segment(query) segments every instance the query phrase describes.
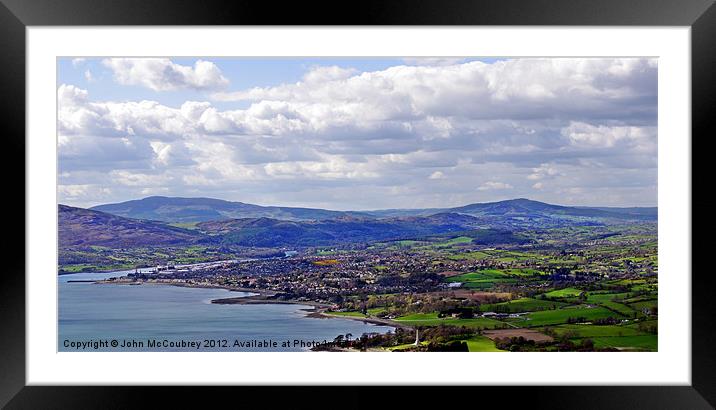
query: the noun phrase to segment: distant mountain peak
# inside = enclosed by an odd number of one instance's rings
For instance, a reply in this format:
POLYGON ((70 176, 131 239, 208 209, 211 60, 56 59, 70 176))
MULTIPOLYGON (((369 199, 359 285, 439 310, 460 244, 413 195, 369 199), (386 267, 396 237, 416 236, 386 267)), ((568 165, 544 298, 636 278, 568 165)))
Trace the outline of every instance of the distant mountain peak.
MULTIPOLYGON (((252 218, 258 218, 262 217, 285 220, 303 221, 331 219, 348 214, 344 212, 320 209, 255 205, 242 202, 200 197, 196 198, 155 196, 118 203, 94 206, 90 209, 130 218, 169 222, 200 222, 231 219, 252 218)), ((362 214, 352 212, 356 217, 362 214)), ((367 218, 373 218, 367 214, 363 214, 367 218)))
POLYGON ((587 219, 656 220, 656 208, 630 208, 578 207, 549 204, 523 197, 492 202, 476 203, 450 208, 406 209, 394 209, 358 212, 359 211, 338 211, 314 208, 271 206, 263 206, 248 203, 201 197, 196 198, 157 196, 152 196, 119 203, 96 206, 90 209, 130 218, 170 222, 202 222, 232 219, 255 218, 266 218, 289 221, 321 221, 326 220, 349 221, 359 221, 390 217, 430 216, 440 214, 451 214, 470 215, 474 217, 504 218, 563 219, 576 218, 587 219))
POLYGON ((454 208, 357 212, 305 208, 269 207, 204 198, 149 197, 141 200, 99 206, 88 210, 59 204, 59 221, 60 245, 69 247, 97 245, 113 247, 158 246, 199 243, 263 247, 284 246, 319 246, 340 243, 403 239, 487 229, 508 232, 517 229, 540 229, 569 226, 598 225, 647 221, 657 222, 657 208, 595 208, 559 206, 523 198, 487 203, 477 203, 454 208), (177 228, 166 223, 187 222, 199 222, 190 230, 177 228))

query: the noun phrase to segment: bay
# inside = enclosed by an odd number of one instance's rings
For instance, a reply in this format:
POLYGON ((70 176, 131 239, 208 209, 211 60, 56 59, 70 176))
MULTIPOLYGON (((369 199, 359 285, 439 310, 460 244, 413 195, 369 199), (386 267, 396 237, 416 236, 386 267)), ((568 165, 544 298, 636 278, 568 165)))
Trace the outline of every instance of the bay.
POLYGON ((353 338, 372 332, 385 333, 393 328, 347 319, 306 317, 308 306, 289 304, 259 304, 235 305, 211 304, 212 299, 247 296, 252 294, 221 289, 197 288, 153 284, 131 285, 97 284, 90 282, 70 282, 80 280, 97 280, 125 275, 131 271, 104 273, 84 273, 58 276, 58 351, 304 351, 310 349, 311 343, 331 341, 340 334, 351 333, 353 338), (117 341, 117 348, 110 345, 111 341, 117 341), (194 343, 200 343, 200 349, 196 348, 194 343), (158 342, 159 346, 152 346, 152 342, 158 342))

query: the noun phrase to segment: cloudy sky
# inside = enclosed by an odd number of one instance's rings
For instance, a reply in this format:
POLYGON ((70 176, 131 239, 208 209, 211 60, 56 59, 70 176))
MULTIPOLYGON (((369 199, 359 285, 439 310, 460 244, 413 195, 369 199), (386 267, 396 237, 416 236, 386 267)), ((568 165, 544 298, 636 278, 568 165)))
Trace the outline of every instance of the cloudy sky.
POLYGON ((523 197, 557 204, 604 206, 655 206, 657 202, 657 60, 651 59, 451 59, 438 58, 352 59, 106 58, 69 58, 58 61, 58 112, 59 202, 84 207, 157 195, 218 198, 259 204, 363 210, 385 208, 441 207, 523 197))

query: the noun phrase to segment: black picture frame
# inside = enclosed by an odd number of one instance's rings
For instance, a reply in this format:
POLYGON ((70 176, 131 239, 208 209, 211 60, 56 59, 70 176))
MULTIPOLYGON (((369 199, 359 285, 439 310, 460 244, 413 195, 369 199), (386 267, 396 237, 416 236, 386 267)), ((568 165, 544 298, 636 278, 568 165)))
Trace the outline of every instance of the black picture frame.
MULTIPOLYGON (((707 129, 713 124, 716 92, 712 78, 716 56, 716 8, 711 0, 481 0, 394 0, 389 2, 376 0, 347 3, 321 0, 305 2, 232 1, 140 0, 113 1, 109 0, 0 0, 0 48, 3 58, 0 83, 5 158, 2 163, 4 185, 11 193, 4 202, 6 235, 2 239, 6 256, 0 289, 0 404, 9 408, 70 408, 103 407, 121 408, 147 405, 148 399, 159 399, 164 407, 176 403, 186 406, 197 404, 207 407, 228 395, 235 400, 249 394, 269 399, 272 407, 291 404, 294 408, 299 398, 310 398, 313 407, 331 403, 331 397, 341 397, 341 407, 363 407, 377 393, 401 396, 405 394, 394 388, 375 388, 367 393, 334 386, 329 394, 290 389, 276 392, 274 387, 259 387, 248 393, 227 389, 215 389, 201 393, 173 387, 25 387, 25 260, 25 222, 26 214, 24 170, 25 164, 25 28, 29 26, 146 25, 404 25, 495 25, 690 26, 692 42, 692 142, 707 138, 707 129)), ((712 408, 716 402, 716 363, 713 346, 716 341, 712 324, 714 273, 696 270, 694 265, 692 276, 692 382, 690 386, 512 387, 480 387, 476 394, 509 398, 511 404, 558 408, 712 408)), ((692 255, 705 255, 707 243, 692 241, 692 255)), ((692 170, 694 180, 705 180, 704 174, 692 170)), ((693 157, 692 164, 703 164, 693 157)))

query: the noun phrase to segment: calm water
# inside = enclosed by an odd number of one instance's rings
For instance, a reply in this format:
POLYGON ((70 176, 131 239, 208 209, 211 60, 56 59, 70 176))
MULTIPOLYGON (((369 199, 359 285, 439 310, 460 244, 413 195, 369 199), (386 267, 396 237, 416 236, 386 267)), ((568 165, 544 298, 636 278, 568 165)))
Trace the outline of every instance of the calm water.
POLYGON ((326 319, 306 317, 308 306, 298 305, 221 305, 209 303, 212 299, 241 296, 250 294, 219 289, 186 288, 166 285, 121 285, 82 283, 68 283, 69 280, 97 280, 123 274, 122 273, 87 273, 59 276, 59 328, 58 351, 95 351, 95 345, 99 351, 299 351, 309 349, 296 344, 296 340, 321 342, 325 340, 332 341, 337 335, 351 333, 355 338, 366 332, 387 332, 393 328, 344 319, 326 319), (277 342, 277 347, 235 346, 236 340, 240 343, 277 342), (180 347, 150 347, 150 340, 164 344, 168 342, 176 344, 180 347), (65 343, 89 343, 86 348, 78 349, 65 343), (115 348, 110 345, 114 339, 119 345, 115 348), (145 346, 133 346, 133 342, 141 342, 145 346), (128 347, 121 348, 123 343, 128 343, 128 347), (284 346, 283 341, 288 341, 289 346, 284 346), (198 349, 191 342, 200 345, 198 349), (215 340, 208 343, 203 340, 215 340))

